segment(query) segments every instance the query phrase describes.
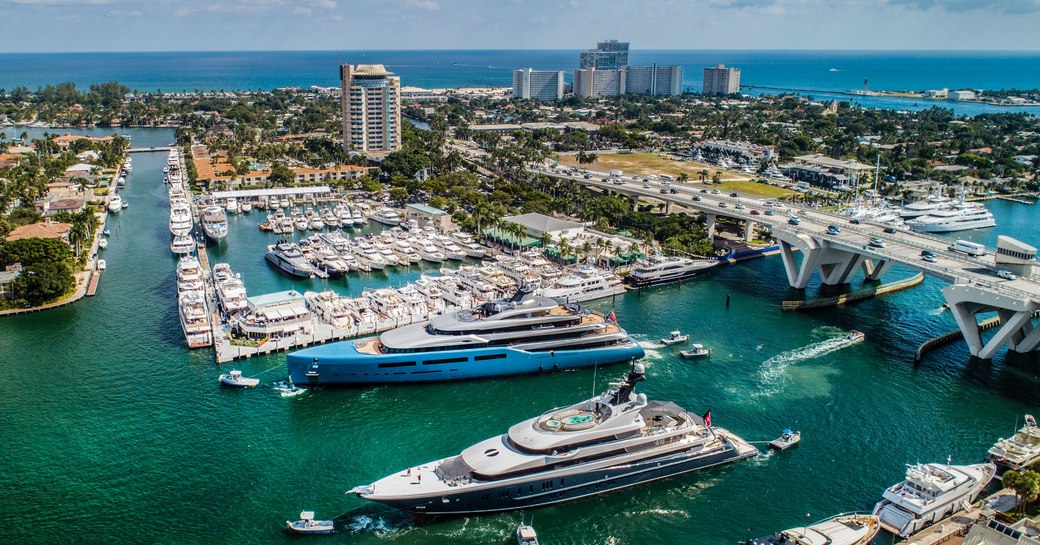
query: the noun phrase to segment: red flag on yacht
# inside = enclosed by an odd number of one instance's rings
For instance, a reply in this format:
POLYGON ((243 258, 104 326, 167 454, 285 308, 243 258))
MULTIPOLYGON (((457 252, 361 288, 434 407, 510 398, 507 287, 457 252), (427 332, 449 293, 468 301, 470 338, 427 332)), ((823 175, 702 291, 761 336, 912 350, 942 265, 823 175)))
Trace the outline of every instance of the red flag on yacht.
POLYGON ((709 409, 703 416, 704 423, 706 427, 710 427, 712 425, 711 422, 711 410, 709 409))
POLYGON ((616 325, 617 321, 616 316, 613 310, 611 310, 611 311, 607 317, 607 319, 615 323, 616 325))

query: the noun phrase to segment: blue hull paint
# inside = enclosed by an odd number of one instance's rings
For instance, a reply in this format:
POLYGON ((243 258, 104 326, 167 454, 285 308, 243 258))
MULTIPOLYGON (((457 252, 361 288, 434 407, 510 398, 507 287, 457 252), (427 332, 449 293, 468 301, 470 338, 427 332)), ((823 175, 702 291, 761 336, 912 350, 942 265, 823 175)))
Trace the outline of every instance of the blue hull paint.
POLYGON ((464 380, 555 371, 629 362, 645 355, 643 348, 633 342, 615 346, 545 352, 527 352, 507 347, 480 348, 399 354, 363 355, 356 350, 353 340, 312 347, 289 354, 286 362, 290 378, 296 385, 338 385, 429 382, 464 380))

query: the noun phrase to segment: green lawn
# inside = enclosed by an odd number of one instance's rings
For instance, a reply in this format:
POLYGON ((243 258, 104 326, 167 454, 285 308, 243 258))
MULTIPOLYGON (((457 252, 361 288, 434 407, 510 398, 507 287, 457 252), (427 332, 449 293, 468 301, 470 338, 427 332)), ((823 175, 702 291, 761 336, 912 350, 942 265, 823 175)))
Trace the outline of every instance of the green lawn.
POLYGON ((677 178, 679 174, 685 172, 691 180, 700 180, 699 173, 703 170, 708 170, 709 179, 716 171, 720 172, 723 178, 734 178, 749 179, 747 174, 732 171, 720 170, 715 167, 699 163, 683 161, 676 161, 651 153, 632 153, 628 154, 599 154, 595 163, 588 165, 579 165, 575 155, 560 156, 559 163, 602 171, 606 171, 615 169, 622 170, 625 174, 640 175, 654 175, 667 174, 677 178))
POLYGON ((795 192, 790 190, 766 184, 749 181, 730 181, 723 182, 716 187, 725 192, 735 192, 746 195, 771 199, 779 198, 794 194, 795 192))

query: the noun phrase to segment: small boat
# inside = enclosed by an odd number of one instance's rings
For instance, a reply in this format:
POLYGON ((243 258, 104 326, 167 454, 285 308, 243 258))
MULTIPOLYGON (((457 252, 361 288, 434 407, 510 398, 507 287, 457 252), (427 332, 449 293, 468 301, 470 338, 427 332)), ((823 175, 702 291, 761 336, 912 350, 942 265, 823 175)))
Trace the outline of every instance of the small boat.
POLYGON ((531 525, 521 524, 518 527, 516 532, 518 545, 538 545, 539 543, 535 529, 531 525))
POLYGON ((224 386, 244 388, 256 387, 260 382, 259 379, 253 378, 243 377, 240 370, 232 370, 228 373, 219 375, 219 383, 224 386))
POLYGON ((684 350, 680 351, 680 355, 684 358, 688 359, 692 359, 710 356, 711 354, 711 349, 705 347, 700 343, 696 343, 692 345, 690 350, 684 350))
POLYGON ((781 436, 774 440, 768 443, 769 447, 778 451, 782 451, 798 444, 801 438, 800 431, 793 431, 790 429, 784 429, 781 436))
POLYGON ((756 539, 742 542, 741 545, 815 545, 819 544, 836 545, 868 545, 881 528, 878 517, 870 515, 853 513, 837 515, 820 522, 799 527, 756 539))
POLYGON ((122 209, 122 200, 120 196, 116 193, 110 200, 107 205, 107 208, 110 213, 116 213, 122 209))
POLYGON ((124 209, 128 208, 129 204, 127 200, 122 200, 121 207, 123 209, 124 209))
POLYGON ((108 244, 108 240, 103 238, 98 241, 98 245, 99 249, 104 249, 106 248, 108 244))
POLYGON ((684 343, 689 340, 689 335, 684 335, 679 332, 681 331, 672 331, 669 337, 660 339, 660 343, 663 345, 668 346, 684 343))
POLYGON ((111 231, 108 227, 104 228, 102 232, 103 236, 107 236, 106 237, 111 235, 111 231))
POLYGON ((97 262, 97 269, 100 270, 106 270, 107 265, 105 260, 100 258, 97 262))
POLYGON ((844 338, 851 343, 855 343, 862 342, 865 338, 865 333, 861 332, 857 330, 850 330, 844 338))
POLYGON ((322 520, 318 521, 314 520, 315 515, 313 511, 304 511, 300 513, 300 519, 294 522, 286 520, 286 527, 289 531, 297 534, 314 535, 321 535, 332 534, 335 530, 333 520, 322 520))

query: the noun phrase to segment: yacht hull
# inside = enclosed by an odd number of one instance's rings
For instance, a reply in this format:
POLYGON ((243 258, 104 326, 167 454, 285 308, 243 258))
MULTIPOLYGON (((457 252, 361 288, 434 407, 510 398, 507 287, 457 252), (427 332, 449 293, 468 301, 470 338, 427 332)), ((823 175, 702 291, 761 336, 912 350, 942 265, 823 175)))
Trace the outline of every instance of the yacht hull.
MULTIPOLYGON (((545 473, 484 483, 435 495, 396 497, 379 497, 377 489, 375 494, 360 496, 365 499, 382 503, 408 512, 431 515, 456 515, 497 512, 546 506, 611 492, 637 485, 702 470, 752 457, 758 454, 757 449, 732 436, 727 436, 726 448, 705 452, 700 449, 683 450, 623 463, 606 460, 567 467, 545 473)), ((723 430, 715 430, 721 434, 728 433, 723 430)))
POLYGON ((670 284, 693 279, 698 276, 712 269, 713 265, 703 268, 685 271, 669 275, 663 275, 646 278, 640 278, 629 275, 625 279, 626 284, 633 288, 639 288, 670 284))
POLYGON ((358 353, 353 340, 313 347, 288 354, 286 362, 290 377, 296 385, 344 385, 452 381, 548 372, 629 362, 645 356, 643 348, 633 342, 606 347, 530 352, 507 347, 477 348, 416 353, 371 355, 358 353))

